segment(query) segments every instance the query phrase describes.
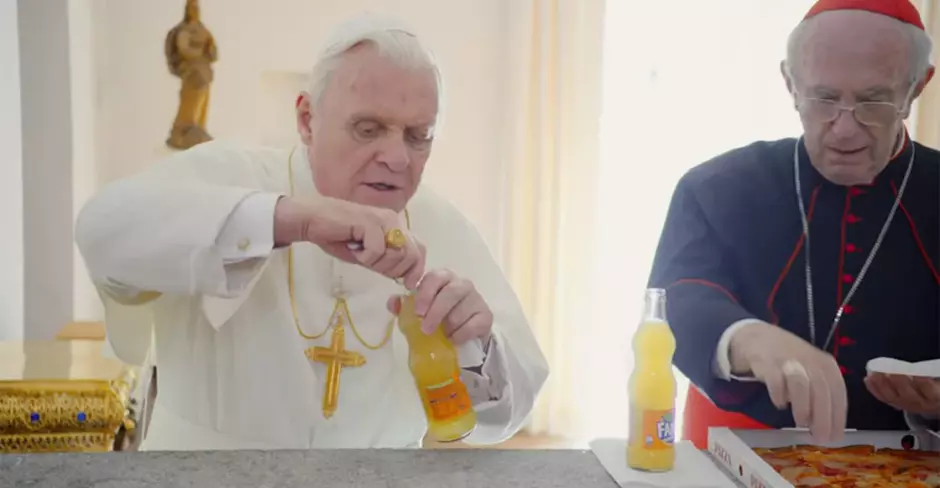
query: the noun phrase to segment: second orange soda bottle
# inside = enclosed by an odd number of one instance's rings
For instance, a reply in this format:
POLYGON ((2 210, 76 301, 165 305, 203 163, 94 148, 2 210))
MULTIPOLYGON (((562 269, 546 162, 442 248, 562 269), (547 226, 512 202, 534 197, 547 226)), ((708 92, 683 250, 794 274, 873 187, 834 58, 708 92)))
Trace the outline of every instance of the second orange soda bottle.
POLYGON ((627 463, 629 467, 640 470, 658 472, 672 470, 675 462, 674 440, 675 434, 675 421, 676 379, 671 366, 676 342, 666 319, 666 292, 662 289, 648 289, 646 293, 643 318, 632 340, 635 363, 634 369, 629 379, 630 427, 627 451, 627 463))

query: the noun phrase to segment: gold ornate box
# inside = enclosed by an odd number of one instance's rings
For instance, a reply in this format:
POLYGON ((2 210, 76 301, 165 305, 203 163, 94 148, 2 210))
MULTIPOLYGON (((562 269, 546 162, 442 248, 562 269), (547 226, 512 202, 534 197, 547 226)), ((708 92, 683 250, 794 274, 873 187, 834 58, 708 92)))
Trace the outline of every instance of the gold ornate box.
POLYGON ((136 394, 139 389, 140 370, 102 355, 103 341, 46 341, 0 342, 0 453, 73 452, 99 452, 112 450, 136 431, 138 406, 136 394))

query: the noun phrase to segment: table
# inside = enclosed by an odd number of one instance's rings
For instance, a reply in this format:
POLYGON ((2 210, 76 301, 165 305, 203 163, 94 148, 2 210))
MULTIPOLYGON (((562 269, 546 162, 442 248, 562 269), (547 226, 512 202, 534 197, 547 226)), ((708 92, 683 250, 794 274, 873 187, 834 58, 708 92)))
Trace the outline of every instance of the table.
POLYGON ((442 488, 486 487, 541 488, 569 487, 590 488, 616 488, 617 485, 589 450, 419 450, 349 450, 174 452, 116 452, 96 454, 52 454, 0 455, 0 488, 34 486, 48 488, 84 487, 107 488, 275 488, 313 487, 322 488, 442 488))

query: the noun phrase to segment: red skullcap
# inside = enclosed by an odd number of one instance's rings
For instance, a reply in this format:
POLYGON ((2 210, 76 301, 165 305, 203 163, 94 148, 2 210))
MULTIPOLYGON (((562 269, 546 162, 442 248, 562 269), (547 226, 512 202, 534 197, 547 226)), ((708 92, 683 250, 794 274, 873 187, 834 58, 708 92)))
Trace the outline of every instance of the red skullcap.
POLYGON ((917 8, 908 0, 818 0, 806 15, 806 19, 823 12, 841 10, 863 10, 884 15, 918 27, 922 30, 926 30, 917 8))
MULTIPOLYGON (((818 0, 811 8, 803 20, 808 19, 823 12, 843 10, 862 10, 888 16, 926 31, 925 26, 916 7, 910 0, 818 0)), ((934 70, 931 66, 927 74, 925 85, 933 76, 934 70)))

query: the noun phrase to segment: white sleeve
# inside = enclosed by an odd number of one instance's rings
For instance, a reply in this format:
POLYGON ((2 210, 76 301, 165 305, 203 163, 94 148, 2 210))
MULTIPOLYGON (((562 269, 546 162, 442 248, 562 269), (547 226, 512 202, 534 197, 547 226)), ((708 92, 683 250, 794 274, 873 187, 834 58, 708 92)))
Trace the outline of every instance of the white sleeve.
POLYGON ((268 244, 273 238, 273 206, 277 196, 262 192, 259 174, 261 164, 236 148, 230 148, 220 143, 208 142, 174 155, 141 174, 107 185, 81 209, 75 224, 75 239, 93 282, 103 291, 119 300, 130 302, 159 294, 202 295, 220 297, 236 297, 251 280, 245 278, 261 269, 268 244))
POLYGON ((750 376, 740 376, 732 374, 730 360, 730 345, 732 337, 740 330, 746 326, 761 323, 762 321, 755 319, 743 319, 732 324, 724 331, 719 340, 715 356, 715 361, 713 367, 714 374, 719 378, 728 381, 733 380, 750 382, 759 381, 755 378, 750 376))
POLYGON ((506 388, 505 380, 509 375, 505 368, 505 358, 500 357, 501 353, 496 345, 497 341, 492 334, 486 344, 479 339, 463 344, 458 350, 461 369, 461 378, 467 387, 472 401, 477 410, 483 410, 494 407, 503 399, 506 388))
POLYGON ((234 263, 257 258, 265 258, 269 256, 274 247, 274 218, 275 208, 282 195, 275 193, 256 193, 249 196, 236 206, 235 210, 230 214, 215 241, 220 250, 220 254, 226 263, 234 263))
POLYGON ((507 366, 506 351, 499 346, 500 341, 493 334, 485 346, 480 346, 482 341, 475 341, 481 352, 475 356, 480 358, 474 366, 464 365, 463 354, 461 358, 461 378, 467 387, 475 409, 478 413, 490 411, 490 415, 495 415, 507 418, 511 416, 511 406, 509 399, 511 394, 508 389, 507 379, 511 376, 507 366))
POLYGON ((215 241, 222 259, 229 287, 233 289, 242 289, 251 282, 264 260, 269 257, 274 247, 274 220, 275 208, 282 195, 275 193, 254 193, 239 203, 227 219, 215 241))
POLYGON ((938 413, 937 417, 932 418, 925 416, 904 412, 904 418, 909 428, 915 432, 922 432, 927 430, 931 430, 931 424, 940 419, 940 413, 938 413))

